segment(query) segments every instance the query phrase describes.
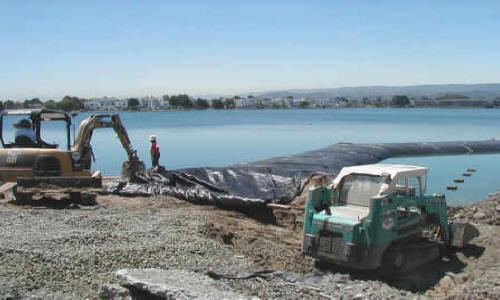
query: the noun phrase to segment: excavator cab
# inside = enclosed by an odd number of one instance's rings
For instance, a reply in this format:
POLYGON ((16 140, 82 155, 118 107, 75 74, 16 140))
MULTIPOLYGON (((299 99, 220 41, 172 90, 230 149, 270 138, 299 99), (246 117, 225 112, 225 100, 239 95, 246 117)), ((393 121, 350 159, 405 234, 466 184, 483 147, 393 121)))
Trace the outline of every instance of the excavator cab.
POLYGON ((42 139, 41 132, 42 134, 42 123, 53 121, 63 121, 65 126, 66 136, 66 149, 70 150, 70 140, 71 116, 66 112, 57 110, 41 109, 23 109, 17 110, 3 110, 0 115, 0 138, 3 148, 7 149, 12 148, 37 148, 56 149, 60 145, 53 143, 48 143, 42 139), (6 140, 5 131, 8 129, 3 127, 8 119, 18 119, 22 118, 30 121, 30 129, 34 131, 35 135, 35 142, 24 136, 18 136, 10 140, 6 140))

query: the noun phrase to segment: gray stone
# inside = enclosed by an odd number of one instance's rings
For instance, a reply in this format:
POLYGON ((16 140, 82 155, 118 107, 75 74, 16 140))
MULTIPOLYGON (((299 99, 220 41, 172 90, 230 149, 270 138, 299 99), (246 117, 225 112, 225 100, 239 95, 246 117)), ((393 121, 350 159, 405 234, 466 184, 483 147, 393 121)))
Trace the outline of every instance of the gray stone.
POLYGON ((449 291, 454 288, 455 284, 455 282, 452 277, 448 276, 443 277, 440 281, 440 289, 444 291, 445 291, 445 293, 449 291))
POLYGON ((127 300, 132 298, 129 290, 121 286, 112 284, 111 284, 104 286, 103 289, 100 294, 99 293, 100 298, 119 299, 127 300))
POLYGON ((122 269, 115 272, 115 276, 119 281, 121 285, 130 289, 150 295, 167 299, 205 299, 209 298, 218 299, 245 299, 249 297, 226 290, 222 285, 206 275, 189 271, 181 270, 143 269, 122 269))
POLYGON ((360 293, 356 294, 352 299, 355 300, 362 300, 364 297, 364 295, 360 293))
POLYGON ((474 214, 474 219, 481 219, 485 218, 486 215, 482 212, 478 212, 474 214))

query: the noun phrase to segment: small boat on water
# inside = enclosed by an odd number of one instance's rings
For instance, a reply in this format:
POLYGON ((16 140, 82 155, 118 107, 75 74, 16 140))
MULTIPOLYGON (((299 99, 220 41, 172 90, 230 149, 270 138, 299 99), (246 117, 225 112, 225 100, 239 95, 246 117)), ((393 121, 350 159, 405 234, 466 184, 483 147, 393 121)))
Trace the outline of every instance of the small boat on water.
POLYGON ((464 178, 456 178, 455 177, 454 182, 459 183, 463 183, 464 182, 464 178))
POLYGON ((447 188, 447 190, 456 190, 459 188, 457 186, 453 185, 449 185, 445 188, 447 188))
POLYGON ((468 167, 467 172, 476 172, 476 169, 474 168, 469 168, 468 167))
POLYGON ((472 175, 471 173, 467 172, 463 173, 462 176, 464 176, 468 177, 472 175))

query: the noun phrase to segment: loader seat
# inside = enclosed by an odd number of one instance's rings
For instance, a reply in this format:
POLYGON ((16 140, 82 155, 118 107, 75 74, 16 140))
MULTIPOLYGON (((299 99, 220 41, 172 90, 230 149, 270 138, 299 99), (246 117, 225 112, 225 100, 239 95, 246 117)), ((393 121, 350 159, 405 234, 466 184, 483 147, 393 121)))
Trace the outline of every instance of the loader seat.
POLYGON ((350 219, 353 224, 357 223, 363 218, 364 218, 369 215, 370 211, 369 207, 354 205, 347 205, 343 206, 338 206, 332 207, 332 213, 335 215, 350 219))
POLYGON ((393 194, 397 195, 406 196, 415 196, 416 190, 414 186, 395 185, 393 189, 393 194))

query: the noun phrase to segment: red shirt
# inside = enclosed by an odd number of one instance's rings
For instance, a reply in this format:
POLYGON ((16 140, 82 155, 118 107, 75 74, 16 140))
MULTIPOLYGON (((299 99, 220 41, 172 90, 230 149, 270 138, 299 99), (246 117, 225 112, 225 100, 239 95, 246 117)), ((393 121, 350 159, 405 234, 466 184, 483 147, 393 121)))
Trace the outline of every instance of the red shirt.
POLYGON ((151 145, 150 151, 152 156, 157 155, 161 152, 159 152, 160 149, 159 144, 156 142, 152 142, 151 145))

